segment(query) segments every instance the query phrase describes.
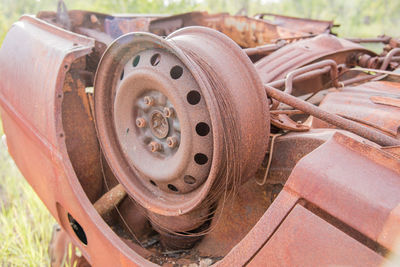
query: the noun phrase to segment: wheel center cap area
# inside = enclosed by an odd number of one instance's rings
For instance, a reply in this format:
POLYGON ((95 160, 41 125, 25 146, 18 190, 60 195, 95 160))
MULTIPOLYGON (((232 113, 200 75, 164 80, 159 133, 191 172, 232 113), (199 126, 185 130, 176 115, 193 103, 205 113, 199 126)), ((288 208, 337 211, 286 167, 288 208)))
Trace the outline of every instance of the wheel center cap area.
POLYGON ((164 116, 162 112, 158 111, 154 111, 151 115, 150 124, 151 131, 154 136, 160 139, 166 138, 169 132, 169 126, 167 118, 164 116))

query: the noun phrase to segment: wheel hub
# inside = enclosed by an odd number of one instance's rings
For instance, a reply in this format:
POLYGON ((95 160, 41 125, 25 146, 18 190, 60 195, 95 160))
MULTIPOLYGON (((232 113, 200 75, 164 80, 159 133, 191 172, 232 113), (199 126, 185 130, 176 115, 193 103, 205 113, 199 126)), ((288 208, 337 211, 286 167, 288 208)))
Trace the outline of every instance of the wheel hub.
POLYGON ((150 191, 161 190, 167 193, 178 194, 187 193, 196 189, 203 183, 208 176, 212 160, 213 148, 212 134, 209 129, 207 133, 195 129, 203 125, 211 129, 211 122, 205 101, 201 97, 200 89, 190 72, 178 58, 169 52, 158 49, 147 49, 136 53, 124 64, 123 73, 117 86, 114 107, 114 123, 119 142, 129 163, 137 169, 144 184, 150 191), (191 92, 198 92, 196 103, 187 101, 191 92))
POLYGON ((163 114, 162 112, 157 110, 158 111, 154 111, 151 115, 150 122, 150 127, 153 135, 159 139, 164 139, 162 138, 168 137, 167 136, 169 132, 169 124, 167 119, 163 114))

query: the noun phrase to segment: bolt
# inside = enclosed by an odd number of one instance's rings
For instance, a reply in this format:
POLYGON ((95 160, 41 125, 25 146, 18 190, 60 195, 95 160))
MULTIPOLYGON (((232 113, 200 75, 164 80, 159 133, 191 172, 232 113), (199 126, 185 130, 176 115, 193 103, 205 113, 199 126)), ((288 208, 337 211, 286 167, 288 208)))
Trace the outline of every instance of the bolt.
POLYGON ((149 145, 151 152, 160 152, 162 149, 162 145, 159 143, 155 141, 151 141, 149 145))
POLYGON ((174 109, 172 108, 165 107, 163 111, 165 117, 169 118, 173 116, 174 112, 174 109))
POLYGON ((170 137, 168 137, 166 141, 168 146, 171 148, 175 148, 178 144, 178 141, 176 137, 174 136, 170 137))
POLYGON ((153 106, 154 104, 154 98, 150 96, 145 96, 144 99, 144 103, 149 106, 153 106))
POLYGON ((136 122, 137 127, 142 128, 146 126, 146 120, 143 118, 138 118, 137 117, 136 122))

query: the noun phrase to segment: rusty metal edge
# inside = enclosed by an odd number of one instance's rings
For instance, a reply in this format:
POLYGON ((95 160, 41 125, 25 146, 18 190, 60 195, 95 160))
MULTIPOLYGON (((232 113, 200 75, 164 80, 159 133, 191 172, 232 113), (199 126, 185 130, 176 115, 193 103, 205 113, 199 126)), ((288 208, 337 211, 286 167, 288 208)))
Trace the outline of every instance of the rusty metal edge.
MULTIPOLYGON (((59 138, 63 136, 63 128, 61 116, 62 112, 61 107, 62 102, 56 96, 62 93, 63 84, 66 72, 68 71, 71 64, 77 59, 90 53, 94 45, 94 40, 62 29, 38 19, 33 16, 23 16, 20 21, 25 21, 62 38, 70 39, 72 38, 84 45, 66 53, 63 62, 58 70, 54 91, 54 108, 51 112, 55 113, 55 132, 50 134, 55 134, 56 143, 52 144, 49 139, 39 133, 37 129, 29 122, 23 119, 21 114, 14 108, 10 106, 4 95, 0 92, 0 102, 2 106, 2 110, 13 120, 13 123, 23 130, 26 135, 32 139, 32 143, 38 146, 39 150, 45 153, 46 156, 50 158, 53 164, 53 170, 59 182, 56 186, 63 186, 62 192, 66 195, 72 194, 75 198, 69 199, 69 206, 74 206, 75 214, 81 218, 80 222, 87 221, 83 218, 89 219, 90 226, 86 228, 92 228, 103 239, 108 240, 115 249, 110 255, 114 254, 113 258, 123 266, 134 264, 156 266, 143 258, 135 252, 130 249, 109 227, 101 218, 85 194, 76 176, 68 155, 64 138, 59 138), (64 67, 65 63, 68 64, 68 68, 64 67)), ((66 229, 69 234, 72 238, 73 243, 79 247, 87 260, 92 264, 96 263, 101 265, 102 264, 90 255, 92 255, 83 244, 79 242, 70 229, 66 229)), ((59 210, 50 209, 58 222, 62 222, 62 214, 59 214, 59 210)), ((102 244, 98 244, 101 246, 107 247, 102 244)), ((52 203, 44 203, 48 205, 52 203)))

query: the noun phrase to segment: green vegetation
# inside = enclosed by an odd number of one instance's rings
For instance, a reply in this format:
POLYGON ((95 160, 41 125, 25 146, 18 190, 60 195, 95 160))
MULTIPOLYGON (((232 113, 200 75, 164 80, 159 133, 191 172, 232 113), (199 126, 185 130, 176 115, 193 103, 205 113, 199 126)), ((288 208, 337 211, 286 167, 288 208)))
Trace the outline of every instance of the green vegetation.
MULTIPOLYGON (((169 14, 199 10, 206 10, 210 12, 228 12, 234 15, 239 11, 252 15, 259 13, 275 13, 317 19, 333 20, 338 24, 342 25, 338 30, 339 35, 349 37, 372 37, 383 34, 400 36, 400 31, 398 27, 400 23, 400 1, 380 0, 269 0, 150 0, 88 0, 84 1, 78 0, 63 0, 69 9, 84 9, 107 13, 150 13, 169 14)), ((57 0, 0 0, 0 42, 4 37, 5 33, 12 23, 16 21, 22 14, 35 14, 40 10, 55 10, 57 0)))
MULTIPOLYGON (((146 1, 141 0, 64 0, 69 9, 85 9, 108 13, 166 13, 170 14, 198 10, 206 10, 210 12, 229 12, 234 14, 241 10, 250 15, 258 13, 275 13, 319 19, 333 20, 337 23, 342 25, 337 32, 342 36, 373 37, 384 33, 388 35, 400 36, 399 23, 400 25, 400 1, 378 0, 261 0, 153 0, 146 1)), ((52 227, 55 222, 43 204, 19 172, 8 154, 4 145, 0 143, 0 266, 44 266, 49 264, 47 249, 52 227)), ((57 0, 0 0, 0 44, 11 24, 23 14, 34 14, 41 10, 55 10, 57 0)), ((0 135, 2 130, 0 125, 0 135)))
MULTIPOLYGON (((55 221, 36 194, 19 172, 9 155, 3 141, 0 144, 0 235, 1 239, 0 246, 0 266, 49 266, 49 259, 47 250, 51 235, 51 231, 55 221)), ((0 134, 4 133, 0 125, 0 134)))

